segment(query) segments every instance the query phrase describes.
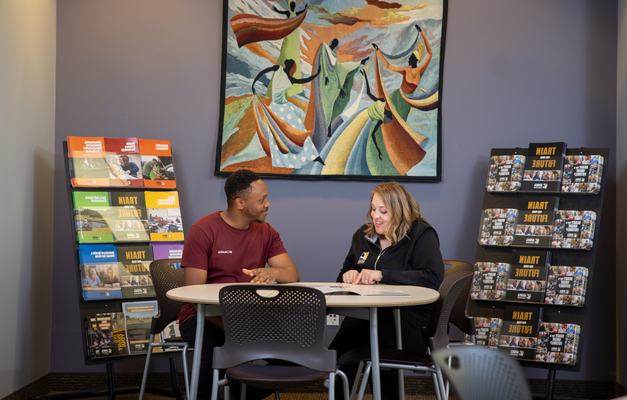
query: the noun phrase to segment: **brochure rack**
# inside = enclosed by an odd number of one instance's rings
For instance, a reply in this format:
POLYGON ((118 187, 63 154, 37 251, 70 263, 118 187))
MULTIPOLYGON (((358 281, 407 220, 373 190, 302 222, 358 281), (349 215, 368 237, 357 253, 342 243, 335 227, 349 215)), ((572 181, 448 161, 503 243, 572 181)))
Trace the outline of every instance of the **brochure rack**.
MULTIPOLYGON (((603 272, 597 256, 597 251, 604 241, 599 240, 600 226, 603 219, 602 210, 606 181, 605 175, 602 180, 600 192, 596 195, 564 192, 491 192, 485 191, 482 209, 517 207, 521 197, 530 196, 539 197, 559 196, 559 210, 593 210, 597 215, 593 246, 590 250, 581 250, 539 247, 495 246, 482 246, 477 241, 475 262, 503 262, 508 259, 514 249, 549 250, 552 254, 551 265, 579 266, 588 268, 588 276, 585 305, 581 308, 569 306, 535 303, 527 304, 515 301, 515 305, 537 309, 540 306, 543 310, 542 322, 567 323, 578 324, 581 328, 576 364, 574 366, 520 360, 521 364, 526 367, 543 368, 548 370, 548 378, 546 399, 551 399, 555 381, 556 370, 579 372, 584 361, 582 358, 586 332, 586 320, 589 309, 594 306, 593 302, 596 297, 591 293, 602 291, 602 287, 595 286, 594 277, 603 272)), ((513 303, 506 301, 490 301, 469 299, 468 314, 477 317, 490 317, 503 318, 506 305, 513 303)), ((569 148, 566 155, 602 155, 605 161, 604 168, 606 173, 609 159, 609 148, 569 148)), ((527 148, 518 148, 514 149, 493 149, 494 153, 510 154, 514 151, 522 155, 527 155, 527 148)))
MULTIPOLYGON (((122 362, 144 360, 146 354, 133 354, 91 358, 87 351, 88 346, 85 325, 86 318, 99 313, 122 312, 122 303, 134 300, 127 298, 91 301, 85 301, 82 296, 82 280, 80 271, 79 250, 78 243, 76 239, 76 224, 74 218, 74 210, 72 202, 72 193, 78 191, 93 191, 99 189, 91 187, 72 187, 70 176, 70 166, 67 142, 63 141, 63 145, 68 202, 72 228, 76 278, 80 322, 82 337, 82 343, 85 365, 99 365, 106 364, 108 390, 100 392, 85 392, 47 396, 42 398, 49 399, 66 399, 104 396, 108 395, 110 399, 115 398, 115 394, 119 394, 139 392, 139 387, 115 389, 114 364, 122 362)), ((145 187, 107 187, 102 189, 109 192, 122 191, 145 190, 145 187)), ((147 388, 146 392, 175 397, 175 393, 158 388, 147 388)), ((176 369, 176 363, 170 364, 174 366, 172 372, 173 386, 178 387, 178 373, 176 369)), ((166 358, 171 357, 171 352, 153 353, 151 358, 166 358)), ((139 243, 115 243, 118 248, 135 245, 139 243)), ((156 300, 156 297, 145 297, 137 300, 156 300)), ((159 191, 159 188, 148 188, 152 191, 159 191)), ((172 188, 165 188, 162 190, 172 190, 172 188)))

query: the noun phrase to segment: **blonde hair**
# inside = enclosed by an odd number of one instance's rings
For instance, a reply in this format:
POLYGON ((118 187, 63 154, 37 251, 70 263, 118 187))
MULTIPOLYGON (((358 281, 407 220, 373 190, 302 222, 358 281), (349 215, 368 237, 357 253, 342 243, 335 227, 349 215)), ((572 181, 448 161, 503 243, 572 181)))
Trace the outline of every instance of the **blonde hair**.
MULTIPOLYGON (((390 214, 391 219, 385 231, 385 237, 394 245, 407 234, 407 232, 415 221, 424 221, 428 223, 421 215, 419 205, 415 199, 407 190, 404 186, 396 182, 390 182, 377 186, 373 191, 371 197, 371 203, 375 194, 379 195, 390 214)), ((376 233, 371 214, 372 203, 367 214, 367 226, 365 233, 369 238, 374 238, 376 233)))

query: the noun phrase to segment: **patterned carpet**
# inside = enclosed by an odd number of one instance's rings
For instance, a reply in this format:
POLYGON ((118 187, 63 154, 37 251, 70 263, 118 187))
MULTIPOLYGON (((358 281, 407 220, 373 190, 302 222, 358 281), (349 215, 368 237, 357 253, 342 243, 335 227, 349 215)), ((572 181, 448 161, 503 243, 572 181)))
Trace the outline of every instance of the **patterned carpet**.
MULTIPOLYGON (((81 398, 72 396, 53 396, 63 393, 72 393, 91 390, 107 391, 107 378, 105 373, 50 373, 29 385, 6 397, 1 400, 30 400, 40 398, 58 399, 81 398)), ((557 380, 555 385, 553 399, 557 400, 568 399, 588 399, 597 400, 614 399, 618 397, 627 395, 627 389, 615 382, 591 381, 557 380)), ((407 376, 405 380, 406 400, 435 400, 432 379, 418 376, 407 376)), ((138 388, 141 383, 142 375, 138 373, 115 373, 115 388, 126 388, 133 387, 137 389, 134 393, 126 394, 116 394, 115 398, 121 400, 138 399, 138 388)), ((280 400, 315 400, 328 398, 326 389, 320 384, 310 386, 298 392, 281 393, 280 400)), ((169 374, 155 373, 149 375, 148 386, 171 390, 171 382, 169 374)), ((537 380, 528 380, 535 399, 542 399, 546 390, 546 380, 537 380)), ((147 393, 145 400, 170 400, 172 397, 147 393)), ((109 399, 107 395, 100 397, 81 397, 99 400, 109 399)), ((369 400, 373 397, 367 393, 365 398, 369 400)), ((183 382, 182 374, 178 381, 183 382)), ((272 395, 267 399, 273 399, 272 395)))

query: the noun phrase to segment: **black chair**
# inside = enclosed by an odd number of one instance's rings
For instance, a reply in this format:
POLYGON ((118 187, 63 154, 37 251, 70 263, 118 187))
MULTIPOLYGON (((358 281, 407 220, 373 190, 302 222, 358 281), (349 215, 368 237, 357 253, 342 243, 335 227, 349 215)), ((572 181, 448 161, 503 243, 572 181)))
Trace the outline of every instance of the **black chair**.
POLYGON ((151 262, 150 267, 150 272, 155 290, 160 312, 158 316, 153 317, 150 332, 150 339, 141 386, 139 399, 142 400, 145 392, 149 366, 152 353, 154 347, 177 347, 182 349, 182 352, 176 351, 172 351, 169 360, 173 391, 177 400, 183 400, 178 382, 178 372, 176 358, 177 355, 182 354, 186 390, 189 391, 189 377, 187 369, 187 351, 190 350, 187 342, 183 341, 181 337, 166 338, 160 342, 154 342, 155 336, 163 331, 169 324, 177 319, 182 303, 168 298, 165 294, 170 290, 184 285, 184 269, 174 269, 170 264, 180 263, 181 259, 164 259, 151 262))
POLYGON ((458 400, 531 400, 532 396, 523 370, 517 360, 504 351, 490 348, 474 346, 457 346, 452 348, 442 348, 433 352, 433 359, 451 385, 458 400))
MULTIPOLYGON (((345 395, 348 396, 348 382, 344 373, 336 368, 336 351, 325 348, 323 344, 323 335, 326 318, 326 302, 323 293, 316 289, 307 287, 274 285, 226 285, 219 292, 220 308, 225 334, 225 344, 214 349, 213 366, 214 370, 213 381, 212 400, 217 399, 218 385, 227 385, 231 379, 250 386, 276 390, 297 388, 319 381, 328 379, 329 398, 333 399, 336 373, 342 377, 345 395), (297 365, 280 365, 252 363, 259 360, 283 360, 297 365), (220 369, 226 369, 226 378, 219 381, 219 373, 220 369)), ((242 389, 242 399, 245 392, 245 385, 242 389)))
MULTIPOLYGON (((472 344, 476 344, 476 331, 474 317, 468 315, 468 306, 472 279, 467 282, 459 295, 450 316, 450 323, 459 329, 463 333, 467 335, 471 338, 472 344)), ((451 265, 448 269, 445 270, 445 277, 449 274, 462 271, 474 273, 474 266, 468 262, 455 260, 444 260, 444 265, 451 265)), ((456 343, 459 341, 451 340, 452 343, 456 343)))
MULTIPOLYGON (((447 390, 438 367, 432 361, 430 353, 436 349, 447 347, 449 342, 448 333, 449 318, 459 295, 465 286, 471 279, 472 273, 464 271, 451 272, 445 277, 439 289, 440 297, 434 304, 431 320, 428 326, 423 329, 423 337, 428 337, 428 352, 424 353, 395 349, 381 348, 379 354, 381 368, 420 371, 431 373, 434 381, 436 396, 439 400, 447 397, 447 390)), ((357 398, 362 400, 371 368, 370 348, 358 348, 343 354, 338 361, 339 366, 360 362, 366 363, 361 384, 357 398)), ((353 388, 353 396, 359 381, 360 367, 353 388)))

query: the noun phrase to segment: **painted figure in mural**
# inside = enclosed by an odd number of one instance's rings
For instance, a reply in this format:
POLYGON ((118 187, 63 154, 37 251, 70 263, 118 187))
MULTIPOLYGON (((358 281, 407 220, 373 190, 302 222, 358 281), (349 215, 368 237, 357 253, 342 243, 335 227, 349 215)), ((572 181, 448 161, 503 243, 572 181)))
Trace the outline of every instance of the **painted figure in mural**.
POLYGON ((319 68, 321 74, 319 79, 312 83, 305 125, 307 129, 313 130, 312 136, 313 142, 318 150, 322 150, 331 136, 344 121, 344 114, 350 101, 353 87, 355 73, 368 61, 369 56, 360 61, 345 61, 339 62, 338 56, 339 40, 335 38, 328 44, 322 42, 316 53, 314 61, 314 68, 319 68))
MULTIPOLYGON (((281 49, 276 64, 285 67, 288 60, 294 60, 299 61, 301 56, 300 41, 300 29, 296 29, 282 39, 281 49)), ((301 11, 296 11, 297 0, 287 0, 288 10, 280 10, 273 6, 273 10, 289 19, 296 17, 303 13, 307 10, 307 4, 301 11)), ((302 87, 300 81, 294 84, 287 90, 286 97, 290 97, 302 92, 302 87)), ((297 79, 301 78, 302 74, 300 62, 296 62, 294 71, 289 75, 297 79)), ((271 84, 268 88, 267 97, 273 97, 273 85, 271 84)))
POLYGON ((320 71, 306 78, 295 78, 293 75, 296 69, 296 63, 291 59, 286 59, 283 67, 278 64, 260 71, 253 81, 251 88, 253 95, 257 94, 254 87, 257 81, 265 74, 273 72, 268 92, 272 93, 271 102, 269 106, 270 111, 282 121, 286 122, 290 126, 285 129, 276 128, 273 132, 267 129, 264 135, 269 143, 273 166, 297 169, 306 164, 317 159, 321 161, 317 150, 313 144, 305 129, 301 110, 288 101, 290 88, 294 85, 308 83, 318 77, 320 71), (304 141, 296 140, 296 136, 305 136, 304 141), (282 149, 280 155, 278 148, 282 149))
POLYGON ((350 92, 352 88, 355 74, 359 69, 359 67, 365 65, 369 58, 369 56, 359 62, 338 62, 337 52, 339 43, 338 39, 334 38, 329 44, 327 53, 323 53, 324 59, 320 60, 322 94, 321 98, 327 124, 327 137, 332 136, 332 123, 345 109, 350 99, 350 92))
MULTIPOLYGON (((375 43, 372 44, 378 57, 388 70, 400 73, 403 78, 402 83, 400 88, 405 94, 409 95, 413 94, 418 87, 423 76, 433 56, 431 47, 423 30, 416 24, 415 26, 424 42, 419 42, 418 47, 411 55, 408 61, 409 67, 398 67, 391 65, 375 43), (426 46, 427 56, 422 63, 426 46)), ((396 109, 402 118, 405 119, 409 113, 411 109, 410 105, 403 99, 398 89, 391 92, 390 97, 396 109)), ((424 92, 424 89, 419 89, 424 92)))
POLYGON ((368 107, 368 115, 374 123, 370 125, 370 135, 378 153, 379 160, 382 160, 381 151, 378 145, 375 133, 383 123, 390 123, 393 117, 392 113, 386 106, 385 99, 376 97, 371 93, 368 81, 367 75, 362 69, 361 73, 365 80, 365 86, 368 97, 369 97, 375 102, 368 107))
POLYGON ((303 10, 295 11, 296 3, 294 0, 288 0, 288 9, 291 11, 280 11, 273 5, 273 10, 281 15, 285 15, 288 19, 280 19, 266 18, 253 14, 244 13, 235 15, 231 18, 230 23, 238 45, 240 48, 249 44, 272 40, 279 40, 284 38, 296 30, 304 20, 307 14, 307 5, 303 10))
POLYGON ((272 78, 268 91, 272 91, 273 95, 268 97, 272 97, 273 102, 280 104, 285 104, 290 96, 287 94, 291 86, 295 84, 300 84, 307 83, 316 78, 320 74, 320 70, 317 73, 306 78, 299 78, 294 76, 295 72, 297 69, 297 64, 291 59, 287 59, 282 66, 278 64, 263 70, 254 78, 251 88, 254 95, 256 94, 255 83, 264 75, 270 72, 274 72, 272 78))
MULTIPOLYGON (((413 52, 408 61, 409 67, 396 67, 390 64, 382 54, 380 56, 383 63, 389 70, 401 73, 403 76, 403 80, 401 88, 406 94, 413 94, 420 83, 422 77, 432 58, 432 50, 424 32, 418 25, 414 25, 425 42, 420 42, 417 49, 413 52), (424 62, 419 67, 418 65, 422 60, 424 55, 425 45, 428 54, 424 62)), ((376 44, 372 44, 376 51, 379 50, 376 44)), ((420 90, 424 92, 424 88, 420 90)))
POLYGON ((340 126, 337 131, 341 136, 336 140, 335 135, 330 139, 321 152, 321 156, 325 163, 325 167, 319 166, 313 171, 322 174, 343 174, 404 175, 415 165, 421 161, 425 154, 423 147, 428 143, 428 138, 414 130, 406 121, 411 109, 428 110, 437 105, 437 93, 432 99, 415 101, 406 97, 405 90, 409 96, 415 92, 432 58, 431 48, 422 29, 415 25, 418 34, 412 46, 414 50, 407 55, 387 55, 381 52, 376 43, 372 44, 375 50, 374 65, 375 95, 370 89, 367 76, 364 70, 364 88, 368 97, 375 102, 359 112, 344 120, 344 125, 340 126), (401 86, 388 93, 381 76, 379 61, 390 71, 400 73, 403 78, 401 86), (395 67, 388 62, 388 58, 398 60, 408 59, 409 67, 395 67))

